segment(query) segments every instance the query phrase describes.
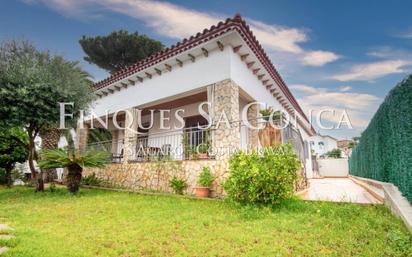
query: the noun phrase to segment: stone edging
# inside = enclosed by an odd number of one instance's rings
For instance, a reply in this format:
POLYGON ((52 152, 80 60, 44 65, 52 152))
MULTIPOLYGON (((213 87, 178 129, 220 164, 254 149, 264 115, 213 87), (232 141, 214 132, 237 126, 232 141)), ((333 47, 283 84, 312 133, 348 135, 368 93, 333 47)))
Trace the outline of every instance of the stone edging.
POLYGON ((381 203, 383 203, 385 202, 385 198, 380 195, 372 189, 371 190, 370 186, 374 186, 375 187, 383 190, 383 188, 381 184, 378 184, 374 182, 367 181, 363 181, 363 179, 361 178, 350 176, 347 177, 352 180, 355 183, 360 186, 364 189, 376 199, 381 203))
POLYGON ((356 182, 357 181, 362 182, 366 188, 368 184, 382 189, 384 192, 384 202, 386 206, 390 209, 393 214, 401 218, 405 224, 408 229, 412 232, 412 206, 406 198, 402 194, 396 186, 391 183, 382 182, 370 179, 363 178, 350 175, 349 177, 356 182))

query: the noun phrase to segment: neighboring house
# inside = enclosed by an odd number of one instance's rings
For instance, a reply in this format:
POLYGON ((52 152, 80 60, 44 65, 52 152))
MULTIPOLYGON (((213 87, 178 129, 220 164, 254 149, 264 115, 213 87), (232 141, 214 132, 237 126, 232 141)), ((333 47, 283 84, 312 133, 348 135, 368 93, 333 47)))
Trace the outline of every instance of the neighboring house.
POLYGON ((338 148, 337 144, 338 140, 328 135, 321 135, 319 134, 314 136, 310 137, 310 142, 311 148, 313 151, 317 156, 321 156, 334 149, 338 148))
POLYGON ((111 151, 114 164, 110 164, 104 169, 85 169, 84 175, 95 173, 98 177, 133 188, 141 188, 164 191, 170 191, 168 182, 173 175, 185 179, 189 185, 188 192, 191 193, 196 184, 198 174, 203 166, 208 166, 216 178, 212 187, 214 195, 222 195, 221 183, 227 175, 228 160, 231 153, 236 149, 260 148, 269 144, 291 142, 298 153, 308 177, 312 177, 312 166, 310 154, 309 138, 316 133, 301 108, 248 26, 240 16, 219 23, 154 55, 112 75, 108 78, 95 84, 97 100, 93 104, 92 111, 95 115, 86 119, 84 128, 77 131, 77 143, 81 149, 86 147, 111 151), (257 105, 253 105, 243 116, 242 112, 245 106, 254 102, 261 102, 275 109, 279 109, 296 118, 296 124, 291 124, 282 129, 252 129, 248 127, 244 117, 252 124, 262 123, 257 105), (112 141, 87 145, 87 136, 91 121, 96 121, 98 117, 104 121, 105 113, 109 114, 108 127, 112 134, 112 141), (203 117, 197 106, 204 102, 209 102, 203 109, 210 116, 212 125, 210 129, 204 130, 197 128, 198 124, 208 124, 208 120, 203 117), (201 145, 206 145, 211 151, 207 154, 197 154, 194 149, 199 150, 201 145), (161 129, 160 120, 162 116, 167 117, 166 124, 171 125, 171 129, 161 129), (177 160, 173 165, 151 160, 177 160), (218 123, 225 118, 221 116, 224 111, 231 126, 224 122, 218 123), (126 126, 133 129, 116 128, 115 120, 122 127, 126 126), (153 114, 153 126, 148 128, 151 122, 151 110, 155 110, 153 114), (180 118, 175 116, 175 111, 179 110, 180 118), (132 130, 137 130, 139 134, 134 134, 132 130), (141 110, 141 116, 135 108, 141 110), (166 112, 159 110, 172 110, 166 112))
POLYGON ((349 157, 351 155, 352 151, 351 144, 355 143, 354 142, 353 140, 349 140, 345 139, 347 140, 340 140, 337 142, 337 146, 342 152, 342 156, 345 157, 349 157))

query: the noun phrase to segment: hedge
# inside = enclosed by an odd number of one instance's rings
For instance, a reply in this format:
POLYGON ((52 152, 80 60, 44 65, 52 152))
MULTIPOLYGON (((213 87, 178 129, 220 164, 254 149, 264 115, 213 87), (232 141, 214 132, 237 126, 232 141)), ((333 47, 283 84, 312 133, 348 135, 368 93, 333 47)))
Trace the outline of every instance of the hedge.
POLYGON ((354 147, 349 163, 350 174, 354 175, 392 183, 397 186, 407 199, 412 203, 412 74, 389 92, 385 99, 372 119, 366 130, 362 133, 359 144, 354 147))

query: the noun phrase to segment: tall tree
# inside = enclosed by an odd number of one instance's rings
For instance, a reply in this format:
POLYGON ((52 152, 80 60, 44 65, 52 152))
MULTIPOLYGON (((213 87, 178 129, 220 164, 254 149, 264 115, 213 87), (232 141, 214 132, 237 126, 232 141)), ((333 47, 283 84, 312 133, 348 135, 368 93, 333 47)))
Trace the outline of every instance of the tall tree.
POLYGON ((26 132, 24 130, 17 128, 8 128, 0 127, 0 167, 4 169, 6 175, 7 185, 10 186, 12 182, 11 176, 11 172, 17 162, 26 162, 28 155, 28 140, 26 132))
POLYGON ((24 127, 28 135, 28 155, 29 165, 33 178, 37 180, 37 189, 42 191, 43 183, 43 178, 38 173, 34 165, 35 154, 35 139, 39 134, 42 129, 55 128, 60 120, 60 114, 59 103, 66 103, 71 102, 75 104, 69 111, 74 114, 74 118, 76 118, 79 110, 87 108, 93 97, 91 93, 92 87, 89 79, 89 75, 80 68, 77 62, 67 61, 61 56, 53 56, 46 52, 38 51, 33 45, 28 42, 22 42, 11 41, 3 43, 0 47, 0 116, 10 126, 24 127))
POLYGON ((150 38, 145 35, 140 35, 136 32, 130 34, 127 31, 121 30, 119 31, 115 31, 106 36, 87 37, 83 36, 79 41, 80 45, 87 56, 83 58, 88 62, 95 64, 99 67, 113 73, 121 69, 131 65, 163 49, 164 45, 159 41, 150 38))

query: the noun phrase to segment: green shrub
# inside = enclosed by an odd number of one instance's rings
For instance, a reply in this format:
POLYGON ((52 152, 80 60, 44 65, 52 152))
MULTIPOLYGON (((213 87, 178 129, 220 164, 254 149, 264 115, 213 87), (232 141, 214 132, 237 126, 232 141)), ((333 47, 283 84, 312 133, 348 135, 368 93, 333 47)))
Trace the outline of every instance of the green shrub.
POLYGON ((209 149, 210 146, 208 144, 204 143, 200 144, 197 148, 197 151, 200 153, 208 153, 209 149))
POLYGON ((233 155, 229 162, 229 178, 225 181, 223 185, 228 195, 228 198, 237 201, 247 203, 253 203, 276 204, 285 199, 290 198, 293 194, 294 183, 298 179, 297 172, 300 166, 300 162, 296 153, 294 153, 290 144, 286 144, 265 148, 258 152, 239 152, 233 155))
POLYGON ((342 152, 341 150, 337 148, 338 149, 334 149, 326 153, 325 155, 330 158, 342 158, 342 152))
POLYGON ((188 186, 186 181, 182 179, 178 179, 178 178, 174 176, 170 181, 170 186, 174 191, 177 194, 183 194, 183 192, 188 186))
POLYGON ((95 173, 93 173, 89 175, 82 178, 81 183, 84 185, 94 186, 98 186, 102 185, 102 180, 98 178, 97 177, 95 173))
POLYGON ((209 167, 203 167, 202 171, 199 176, 198 180, 198 184, 203 187, 210 187, 214 179, 214 178, 211 173, 209 167))
POLYGON ((57 188, 55 183, 50 183, 49 190, 52 194, 53 193, 56 192, 57 188))

